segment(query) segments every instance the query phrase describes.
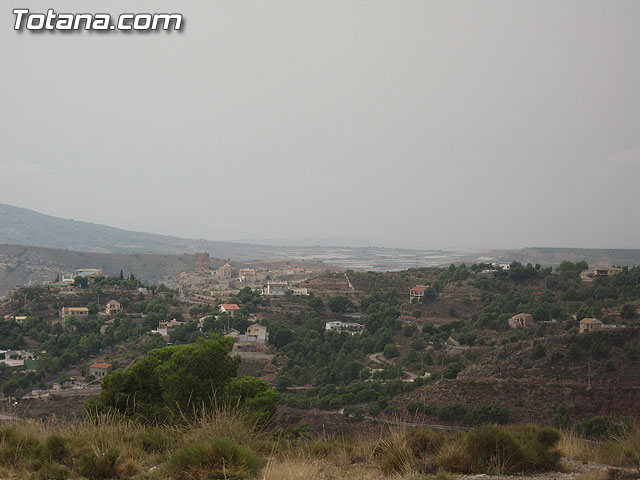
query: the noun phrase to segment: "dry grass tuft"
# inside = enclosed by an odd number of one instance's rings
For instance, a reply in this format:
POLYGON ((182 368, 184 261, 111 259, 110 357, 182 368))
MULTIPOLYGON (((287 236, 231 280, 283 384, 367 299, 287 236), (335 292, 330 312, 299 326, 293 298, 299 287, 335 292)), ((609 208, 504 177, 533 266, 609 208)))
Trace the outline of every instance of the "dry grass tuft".
POLYGON ((562 432, 558 447, 564 458, 575 460, 585 463, 587 463, 594 460, 594 445, 590 442, 582 438, 570 430, 566 430, 562 432))

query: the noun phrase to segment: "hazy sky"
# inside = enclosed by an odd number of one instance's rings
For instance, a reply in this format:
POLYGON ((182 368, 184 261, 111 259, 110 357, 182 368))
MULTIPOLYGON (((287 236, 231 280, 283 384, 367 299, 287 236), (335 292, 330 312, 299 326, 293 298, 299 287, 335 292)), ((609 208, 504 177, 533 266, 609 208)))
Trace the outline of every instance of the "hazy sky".
POLYGON ((142 1, 44 2, 11 0, 3 2, 0 17, 0 201, 53 215, 145 231, 216 240, 283 238, 364 238, 377 245, 428 248, 473 248, 539 246, 640 247, 640 1, 454 1, 398 0, 142 1), (64 12, 181 12, 187 24, 182 34, 37 34, 13 32, 13 7, 64 12))

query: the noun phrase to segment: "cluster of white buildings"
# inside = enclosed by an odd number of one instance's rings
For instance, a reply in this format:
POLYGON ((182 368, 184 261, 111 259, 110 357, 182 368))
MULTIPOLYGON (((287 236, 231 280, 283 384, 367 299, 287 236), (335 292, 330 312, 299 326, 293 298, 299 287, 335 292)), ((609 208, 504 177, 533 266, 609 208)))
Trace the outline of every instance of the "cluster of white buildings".
POLYGON ((61 282, 73 285, 76 277, 87 277, 94 278, 103 275, 103 271, 100 269, 90 269, 77 269, 72 272, 68 273, 63 273, 61 277, 61 282))

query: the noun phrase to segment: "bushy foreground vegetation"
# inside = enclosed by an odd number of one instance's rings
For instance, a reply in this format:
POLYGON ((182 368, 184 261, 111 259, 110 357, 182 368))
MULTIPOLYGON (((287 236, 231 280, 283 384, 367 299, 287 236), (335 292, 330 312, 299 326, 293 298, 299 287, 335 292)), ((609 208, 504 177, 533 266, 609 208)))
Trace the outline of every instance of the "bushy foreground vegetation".
POLYGON ((574 436, 551 428, 531 425, 483 426, 469 432, 447 432, 375 425, 361 430, 349 437, 314 437, 300 429, 260 428, 240 410, 211 410, 178 426, 145 424, 113 415, 107 415, 87 420, 61 423, 19 422, 5 425, 0 430, 0 478, 65 479, 224 479, 228 478, 245 479, 259 478, 272 479, 311 478, 313 469, 322 464, 323 478, 342 478, 348 473, 353 478, 379 479, 398 474, 410 479, 433 474, 443 480, 462 473, 493 474, 510 474, 558 470, 561 456, 624 466, 639 466, 640 429, 630 429, 599 444, 585 442, 574 436))
POLYGON ((89 415, 112 413, 145 422, 157 422, 174 424, 192 416, 203 409, 209 409, 215 405, 229 405, 242 409, 247 416, 261 425, 267 425, 276 412, 277 394, 266 382, 252 377, 236 378, 240 357, 230 357, 234 339, 214 334, 206 340, 199 338, 196 344, 165 347, 153 350, 126 370, 117 370, 104 378, 100 395, 87 403, 86 410, 89 415))

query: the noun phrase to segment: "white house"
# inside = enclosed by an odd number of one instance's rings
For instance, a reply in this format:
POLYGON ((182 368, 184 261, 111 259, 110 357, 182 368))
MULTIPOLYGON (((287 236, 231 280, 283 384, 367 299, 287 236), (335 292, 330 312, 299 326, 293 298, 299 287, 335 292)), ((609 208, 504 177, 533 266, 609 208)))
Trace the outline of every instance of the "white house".
POLYGON ((289 290, 289 286, 288 282, 268 282, 266 286, 262 289, 262 294, 268 296, 280 296, 285 295, 289 290))
POLYGON ((233 317, 234 317, 236 313, 240 310, 240 307, 236 304, 220 304, 219 308, 221 313, 226 313, 233 317))
POLYGON ((246 331, 247 341, 254 341, 255 343, 266 344, 268 339, 267 327, 255 324, 248 327, 246 331))
POLYGON ((238 334, 234 331, 227 335, 237 339, 240 342, 247 342, 261 344, 265 345, 268 341, 269 335, 266 327, 258 324, 254 324, 247 328, 245 334, 238 334))

